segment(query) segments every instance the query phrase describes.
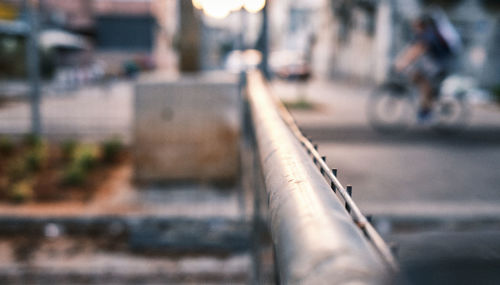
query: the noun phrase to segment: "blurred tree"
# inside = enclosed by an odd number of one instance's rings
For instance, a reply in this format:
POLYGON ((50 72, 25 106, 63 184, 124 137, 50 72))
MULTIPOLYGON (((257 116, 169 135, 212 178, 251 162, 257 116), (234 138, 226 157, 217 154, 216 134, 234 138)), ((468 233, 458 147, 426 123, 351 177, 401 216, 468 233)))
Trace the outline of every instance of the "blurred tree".
MULTIPOLYGON (((437 5, 443 8, 451 8, 462 2, 464 0, 422 0, 422 3, 425 5, 437 5)), ((496 1, 498 0, 494 0, 496 1)))
POLYGON ((481 0, 482 5, 486 8, 487 11, 494 12, 500 12, 500 1, 498 0, 481 0))

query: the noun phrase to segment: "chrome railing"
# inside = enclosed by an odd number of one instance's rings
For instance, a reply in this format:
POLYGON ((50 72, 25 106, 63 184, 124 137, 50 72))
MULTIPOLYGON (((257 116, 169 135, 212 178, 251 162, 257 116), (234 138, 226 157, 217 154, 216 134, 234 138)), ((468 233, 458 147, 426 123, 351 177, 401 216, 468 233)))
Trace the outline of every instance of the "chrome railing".
POLYGON ((247 78, 247 95, 268 201, 269 225, 276 253, 277 265, 282 283, 326 283, 331 284, 353 282, 373 284, 381 283, 398 270, 398 266, 388 246, 362 213, 349 194, 351 188, 343 186, 310 141, 300 131, 292 117, 280 101, 273 97, 260 73, 256 71, 249 71, 247 78))

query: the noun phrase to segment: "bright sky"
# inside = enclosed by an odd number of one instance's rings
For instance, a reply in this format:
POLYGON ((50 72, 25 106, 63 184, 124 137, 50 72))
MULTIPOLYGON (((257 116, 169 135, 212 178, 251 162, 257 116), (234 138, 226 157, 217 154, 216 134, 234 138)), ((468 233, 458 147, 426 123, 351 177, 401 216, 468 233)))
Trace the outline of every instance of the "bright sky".
POLYGON ((266 0, 192 0, 193 6, 198 9, 202 9, 205 14, 211 17, 221 19, 227 17, 231 12, 240 10, 242 8, 251 13, 256 13, 260 11, 266 4, 266 0))

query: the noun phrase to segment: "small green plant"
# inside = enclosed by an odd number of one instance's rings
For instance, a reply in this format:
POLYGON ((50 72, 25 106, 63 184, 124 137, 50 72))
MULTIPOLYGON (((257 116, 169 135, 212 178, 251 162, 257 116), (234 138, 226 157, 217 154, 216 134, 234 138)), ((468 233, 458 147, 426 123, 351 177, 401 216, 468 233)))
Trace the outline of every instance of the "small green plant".
POLYGON ((40 155, 38 153, 34 152, 30 152, 24 157, 25 161, 25 163, 24 161, 27 170, 31 172, 35 172, 41 169, 42 163, 42 159, 40 155))
POLYGON ((66 168, 63 172, 61 181, 63 185, 68 186, 73 186, 77 187, 85 184, 89 171, 96 167, 98 163, 99 152, 98 148, 94 145, 80 145, 71 143, 67 145, 66 154, 72 158, 66 168))
POLYGON ((14 150, 14 144, 10 138, 3 136, 1 137, 0 138, 0 155, 4 155, 5 156, 12 154, 14 150))
POLYGON ((42 149, 37 149, 35 150, 30 151, 25 155, 24 160, 25 167, 28 171, 32 172, 36 172, 41 170, 46 160, 47 156, 46 152, 42 149))
POLYGON ((119 139, 115 138, 106 141, 102 143, 101 148, 102 156, 102 160, 106 163, 114 163, 118 162, 122 153, 123 153, 124 147, 123 143, 119 140, 119 139))
POLYGON ((16 159, 11 161, 7 167, 7 174, 9 181, 13 181, 16 182, 21 180, 28 176, 29 172, 28 173, 27 168, 24 160, 20 159, 16 159))
POLYGON ((29 134, 24 137, 24 144, 30 148, 36 148, 44 145, 44 142, 42 138, 38 135, 33 134, 29 134))
POLYGON ((90 152, 84 152, 86 153, 82 153, 75 162, 79 167, 86 170, 90 170, 94 168, 97 164, 97 162, 98 160, 96 155, 90 152))
POLYGON ((93 169, 97 164, 98 162, 98 149, 93 145, 86 145, 84 146, 80 146, 75 152, 71 165, 75 167, 78 167, 86 171, 93 169))
POLYGON ((286 108, 290 109, 305 110, 310 110, 315 108, 314 104, 309 101, 308 101, 305 99, 302 98, 294 101, 284 101, 283 104, 284 104, 286 108))
POLYGON ((500 103, 500 84, 499 84, 495 86, 491 89, 491 93, 494 97, 494 100, 499 103, 500 103))
POLYGON ((69 161, 73 158, 78 147, 79 146, 77 142, 73 140, 66 140, 68 141, 64 141, 60 146, 62 154, 62 156, 65 161, 69 161))
POLYGON ((62 175, 62 184, 66 186, 82 186, 85 182, 87 176, 87 172, 83 169, 82 168, 77 166, 78 165, 73 165, 64 170, 64 171, 62 175))
POLYGON ((27 180, 24 180, 11 184, 9 188, 8 187, 7 195, 9 199, 10 200, 15 203, 23 203, 28 201, 32 199, 34 195, 33 187, 33 183, 31 181, 27 180))

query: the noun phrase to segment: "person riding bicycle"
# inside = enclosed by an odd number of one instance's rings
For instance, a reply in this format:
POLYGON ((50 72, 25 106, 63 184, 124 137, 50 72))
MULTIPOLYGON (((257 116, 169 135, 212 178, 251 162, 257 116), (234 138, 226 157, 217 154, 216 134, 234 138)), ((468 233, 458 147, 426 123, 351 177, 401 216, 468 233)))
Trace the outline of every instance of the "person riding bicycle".
POLYGON ((418 113, 418 121, 423 122, 428 121, 431 117, 431 112, 434 101, 438 95, 441 84, 448 74, 452 63, 456 57, 451 45, 447 41, 438 28, 438 24, 432 15, 423 15, 413 22, 412 26, 414 33, 414 38, 412 42, 403 52, 399 54, 394 64, 397 71, 402 72, 406 70, 411 69, 410 75, 413 82, 419 87, 420 93, 420 107, 418 113))

